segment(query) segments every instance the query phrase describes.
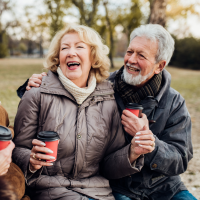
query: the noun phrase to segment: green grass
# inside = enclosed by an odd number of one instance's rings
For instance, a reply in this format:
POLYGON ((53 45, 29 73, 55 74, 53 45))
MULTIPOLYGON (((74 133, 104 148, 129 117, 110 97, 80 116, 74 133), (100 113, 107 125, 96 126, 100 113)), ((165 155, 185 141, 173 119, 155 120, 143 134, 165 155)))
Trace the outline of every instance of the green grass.
POLYGON ((185 98, 189 111, 191 111, 191 113, 195 112, 195 116, 196 115, 200 116, 200 71, 188 70, 181 69, 169 67, 167 67, 167 70, 171 73, 172 77, 172 81, 171 86, 175 89, 180 92, 183 97, 185 98))
POLYGON ((10 122, 13 126, 15 116, 17 111, 18 104, 20 100, 17 95, 16 92, 17 88, 21 85, 34 73, 41 73, 43 70, 42 62, 44 61, 38 59, 37 62, 35 60, 31 59, 21 60, 23 59, 0 59, 0 99, 1 103, 5 108, 9 114, 10 122))
MULTIPOLYGON (((43 66, 43 59, 0 59, 0 100, 2 104, 8 112, 9 114, 11 124, 13 124, 17 109, 18 104, 20 100, 17 96, 16 91, 18 87, 24 83, 26 79, 30 77, 34 73, 40 73, 44 71, 43 66)), ((199 117, 200 115, 200 75, 200 71, 185 70, 171 67, 167 67, 167 70, 171 73, 172 77, 172 87, 181 93, 186 100, 188 107, 191 112, 195 112, 195 118, 197 114, 199 117)), ((123 61, 119 61, 115 63, 116 68, 109 70, 114 71, 119 68, 123 65, 123 61)))

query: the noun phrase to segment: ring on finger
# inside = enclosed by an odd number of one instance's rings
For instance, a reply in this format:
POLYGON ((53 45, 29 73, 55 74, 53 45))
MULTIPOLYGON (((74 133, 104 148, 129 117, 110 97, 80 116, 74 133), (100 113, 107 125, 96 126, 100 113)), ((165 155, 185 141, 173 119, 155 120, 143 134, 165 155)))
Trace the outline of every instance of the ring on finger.
POLYGON ((154 148, 155 146, 155 141, 151 146, 154 148))
POLYGON ((38 159, 34 156, 37 154, 34 153, 32 157, 36 160, 38 159))
POLYGON ((34 153, 32 157, 36 160, 42 160, 40 159, 35 157, 36 154, 34 153))

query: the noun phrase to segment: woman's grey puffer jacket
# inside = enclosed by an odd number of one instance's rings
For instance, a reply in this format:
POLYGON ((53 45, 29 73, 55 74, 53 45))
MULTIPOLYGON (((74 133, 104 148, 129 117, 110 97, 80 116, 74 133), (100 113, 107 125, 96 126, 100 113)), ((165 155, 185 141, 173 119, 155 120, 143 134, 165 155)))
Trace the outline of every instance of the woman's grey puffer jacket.
POLYGON ((109 185, 109 181, 100 175, 100 161, 105 167, 104 156, 109 169, 109 163, 115 162, 118 167, 111 170, 114 176, 118 173, 117 169, 122 165, 123 173, 131 174, 140 171, 141 167, 133 167, 128 160, 128 148, 122 148, 127 150, 123 158, 119 150, 119 156, 111 156, 113 152, 124 147, 125 141, 118 109, 113 94, 114 92, 110 83, 106 81, 97 85, 94 92, 80 105, 77 104, 74 98, 63 86, 59 80, 57 75, 49 71, 47 76, 43 78, 42 84, 40 88, 33 88, 25 93, 19 105, 18 111, 15 120, 15 136, 14 140, 16 147, 13 152, 13 161, 21 168, 25 175, 28 187, 34 191, 35 195, 33 199, 42 200, 50 199, 75 200, 73 199, 84 200, 89 198, 98 199, 114 199, 109 185), (40 131, 54 131, 58 133, 60 137, 60 142, 58 148, 58 155, 57 160, 51 167, 43 167, 31 176, 27 176, 27 172, 32 146, 32 141, 40 131))

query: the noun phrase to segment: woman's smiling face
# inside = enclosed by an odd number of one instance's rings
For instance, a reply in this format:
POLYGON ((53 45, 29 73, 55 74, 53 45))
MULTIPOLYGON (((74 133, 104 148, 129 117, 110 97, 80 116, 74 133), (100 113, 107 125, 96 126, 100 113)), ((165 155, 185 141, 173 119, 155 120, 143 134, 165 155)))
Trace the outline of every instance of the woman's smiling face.
POLYGON ((91 50, 90 46, 82 41, 79 37, 78 33, 66 33, 61 40, 60 50, 59 57, 60 63, 60 67, 64 75, 79 87, 86 87, 88 78, 92 63, 91 60, 90 56, 91 50))

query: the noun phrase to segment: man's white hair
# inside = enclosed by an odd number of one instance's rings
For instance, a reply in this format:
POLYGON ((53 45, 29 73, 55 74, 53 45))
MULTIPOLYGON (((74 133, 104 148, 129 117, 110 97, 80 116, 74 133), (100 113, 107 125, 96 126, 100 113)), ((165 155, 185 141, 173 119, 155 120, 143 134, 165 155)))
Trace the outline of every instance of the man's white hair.
POLYGON ((162 60, 166 60, 166 64, 167 66, 172 56, 174 49, 174 40, 168 31, 160 25, 156 24, 148 24, 146 25, 142 25, 139 27, 133 30, 130 36, 130 42, 136 37, 144 37, 151 40, 152 41, 157 41, 158 43, 158 48, 157 53, 155 58, 157 63, 162 60))

